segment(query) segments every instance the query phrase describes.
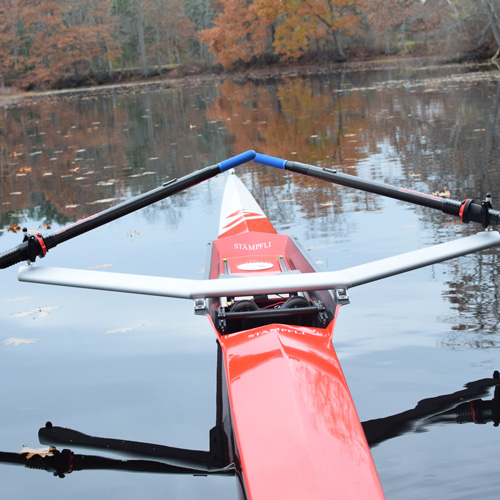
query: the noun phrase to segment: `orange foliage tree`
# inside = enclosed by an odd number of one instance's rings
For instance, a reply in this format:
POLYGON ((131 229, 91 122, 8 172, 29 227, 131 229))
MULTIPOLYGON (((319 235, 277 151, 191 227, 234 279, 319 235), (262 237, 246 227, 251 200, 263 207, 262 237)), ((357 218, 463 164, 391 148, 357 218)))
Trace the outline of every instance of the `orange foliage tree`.
MULTIPOLYGON (((277 3, 271 2, 277 11, 275 24, 276 28, 273 45, 277 53, 290 57, 297 57, 308 51, 313 43, 320 45, 322 41, 332 41, 340 60, 347 60, 341 37, 352 32, 359 27, 361 18, 357 10, 358 0, 285 0, 277 3)), ((256 0, 263 11, 267 11, 269 0, 256 0)))
POLYGON ((221 11, 214 21, 212 28, 200 32, 199 39, 208 45, 210 51, 214 52, 222 66, 228 66, 239 59, 247 63, 254 57, 264 55, 269 37, 268 25, 260 17, 255 4, 252 0, 220 0, 221 11))
POLYGON ((6 0, 8 5, 0 17, 0 32, 6 40, 10 38, 10 50, 4 51, 0 58, 0 69, 4 75, 9 73, 15 75, 28 87, 35 85, 50 86, 57 80, 65 77, 78 80, 82 75, 87 76, 111 69, 111 61, 117 54, 117 45, 112 36, 114 24, 114 20, 111 14, 111 0, 92 0, 83 3, 72 0, 41 0, 34 2, 27 0, 6 0))
POLYGON ((20 58, 22 40, 20 32, 16 29, 20 22, 21 16, 21 9, 20 0, 4 0, 0 5, 0 47, 2 47, 0 54, 0 85, 4 85, 6 76, 17 66, 20 58))
POLYGON ((208 44, 210 50, 214 52, 223 66, 227 66, 238 60, 248 61, 255 56, 260 56, 268 52, 287 58, 297 58, 311 50, 311 46, 328 46, 332 41, 339 59, 346 60, 346 56, 342 42, 342 36, 352 33, 360 24, 361 18, 357 8, 358 0, 283 0, 279 2, 272 0, 220 0, 221 10, 214 22, 213 28, 201 32, 200 39, 208 44))

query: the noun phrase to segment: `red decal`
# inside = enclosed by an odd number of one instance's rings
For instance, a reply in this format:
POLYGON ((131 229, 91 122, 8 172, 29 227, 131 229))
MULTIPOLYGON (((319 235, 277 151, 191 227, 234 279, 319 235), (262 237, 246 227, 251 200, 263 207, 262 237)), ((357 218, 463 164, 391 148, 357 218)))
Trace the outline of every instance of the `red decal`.
POLYGON ((85 222, 93 219, 97 217, 100 214, 95 214, 88 217, 78 221, 63 228, 56 230, 55 233, 58 234, 78 225, 85 222))
POLYGON ((427 198, 439 201, 440 201, 444 200, 441 197, 424 193, 419 192, 414 190, 403 188, 399 188, 400 191, 410 194, 413 194, 427 198))

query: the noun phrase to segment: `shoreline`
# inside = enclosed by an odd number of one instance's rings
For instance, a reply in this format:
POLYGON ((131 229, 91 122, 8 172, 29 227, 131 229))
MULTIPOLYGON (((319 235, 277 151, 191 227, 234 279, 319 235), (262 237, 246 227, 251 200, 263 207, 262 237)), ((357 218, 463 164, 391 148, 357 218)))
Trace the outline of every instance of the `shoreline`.
POLYGON ((178 89, 220 84, 228 80, 238 83, 244 83, 248 81, 262 82, 284 78, 303 78, 334 74, 344 72, 379 71, 410 68, 414 71, 451 68, 465 68, 483 70, 494 69, 490 61, 466 62, 460 62, 454 61, 449 58, 429 57, 406 57, 398 56, 377 59, 325 64, 303 64, 293 63, 250 68, 243 70, 228 71, 220 73, 212 73, 191 69, 193 65, 177 69, 163 75, 145 78, 136 77, 130 78, 125 81, 99 85, 94 85, 48 90, 22 91, 9 87, 5 93, 0 93, 0 107, 11 107, 23 101, 36 100, 42 98, 56 98, 62 96, 76 96, 80 94, 97 93, 113 90, 124 93, 133 89, 178 89))

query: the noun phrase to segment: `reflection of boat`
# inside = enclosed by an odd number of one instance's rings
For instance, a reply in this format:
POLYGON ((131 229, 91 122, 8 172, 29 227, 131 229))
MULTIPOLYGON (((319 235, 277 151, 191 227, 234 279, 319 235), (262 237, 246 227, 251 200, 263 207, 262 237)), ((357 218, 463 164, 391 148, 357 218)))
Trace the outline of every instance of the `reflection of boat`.
POLYGON ((420 431, 432 425, 450 423, 466 423, 485 424, 492 421, 495 427, 500 424, 500 372, 495 371, 492 378, 482 379, 465 384, 465 389, 452 393, 422 400, 412 409, 390 416, 363 422, 362 424, 370 447, 375 446, 384 441, 412 431, 420 431), (485 401, 479 398, 487 395, 491 387, 495 387, 493 400, 485 401))
MULTIPOLYGON (((383 498, 382 492, 366 439, 331 341, 334 324, 339 307, 349 303, 348 288, 500 244, 500 234, 491 231, 341 271, 317 273, 294 238, 277 233, 255 200, 235 176, 231 176, 226 186, 221 213, 219 236, 211 245, 208 280, 189 280, 27 266, 20 269, 20 280, 194 299, 196 313, 208 316, 217 336, 222 364, 219 380, 217 425, 212 432, 210 452, 166 452, 180 473, 236 473, 244 498, 324 498, 335 494, 342 498, 383 498)), ((500 214, 492 209, 488 200, 479 205, 469 200, 461 203, 365 181, 324 169, 248 152, 180 179, 171 181, 156 190, 48 235, 28 235, 22 244, 0 256, 0 266, 5 267, 25 259, 32 261, 63 241, 179 191, 248 160, 282 168, 429 206, 487 226, 500 221, 500 214)), ((55 444, 54 428, 43 431, 51 436, 51 444, 55 444)))
MULTIPOLYGON (((47 448, 34 450, 25 448, 19 453, 0 452, 0 463, 25 466, 32 469, 45 470, 63 478, 68 473, 84 470, 115 470, 150 473, 204 475, 235 475, 235 469, 232 464, 228 464, 223 445, 225 438, 222 417, 229 410, 223 408, 223 399, 219 396, 218 401, 216 426, 210 431, 210 450, 206 451, 175 448, 162 445, 107 438, 93 437, 71 429, 56 427, 49 422, 39 430, 39 439, 42 444, 51 445, 47 448), (77 454, 68 449, 58 450, 55 445, 68 446, 106 452, 114 452, 128 457, 125 461, 101 456, 77 454)), ((419 431, 435 424, 467 423, 484 424, 491 422, 498 427, 500 418, 500 374, 496 370, 492 378, 482 379, 465 384, 465 389, 453 393, 426 399, 419 402, 415 408, 383 418, 362 422, 367 441, 371 447, 410 431, 419 431), (477 399, 486 395, 494 387, 494 397, 490 400, 477 399)), ((222 351, 218 346, 218 394, 221 395, 222 372, 222 351)))

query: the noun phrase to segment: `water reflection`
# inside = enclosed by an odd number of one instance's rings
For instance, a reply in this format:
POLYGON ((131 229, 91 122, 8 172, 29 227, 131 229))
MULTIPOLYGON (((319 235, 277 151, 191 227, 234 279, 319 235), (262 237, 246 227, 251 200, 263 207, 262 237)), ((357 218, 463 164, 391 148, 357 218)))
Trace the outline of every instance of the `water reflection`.
MULTIPOLYGON (((23 448, 20 453, 0 452, 0 463, 12 465, 21 465, 30 469, 43 470, 61 478, 72 472, 87 470, 118 470, 132 472, 193 475, 235 475, 234 466, 226 460, 222 445, 224 441, 224 430, 222 420, 223 410, 220 406, 217 411, 218 420, 211 432, 209 451, 183 449, 161 445, 111 438, 93 437, 71 429, 54 426, 49 422, 39 430, 39 443, 50 445, 49 448, 39 449, 23 448), (68 446, 124 455, 130 458, 123 460, 100 456, 78 454, 69 449, 57 450, 56 445, 68 446)), ((500 422, 500 374, 496 370, 492 377, 477 380, 466 383, 463 390, 422 400, 412 409, 393 415, 364 422, 362 424, 368 443, 372 447, 410 432, 421 432, 430 428, 451 424, 462 424, 466 423, 483 424, 492 423, 496 428, 500 422), (490 400, 484 400, 479 398, 487 396, 493 387, 495 396, 490 400)), ((217 398, 218 406, 222 405, 222 398, 217 398)), ((221 365, 217 370, 220 376, 221 365)))
MULTIPOLYGON (((29 229, 54 230, 161 185, 165 180, 186 174, 249 149, 294 160, 332 167, 351 174, 429 193, 449 190, 451 199, 482 198, 491 191, 495 209, 500 188, 498 117, 500 86, 497 74, 435 69, 426 72, 410 71, 353 72, 318 78, 302 77, 180 90, 141 87, 126 93, 116 90, 82 93, 51 99, 45 97, 0 109, 0 238, 2 251, 18 243, 8 228, 27 225, 29 229)), ((434 365, 452 378, 466 370, 476 379, 476 369, 493 369, 498 346, 500 265, 498 252, 490 251, 446 263, 412 281, 387 281, 380 297, 373 297, 381 288, 368 288, 363 304, 361 288, 352 309, 359 322, 342 339, 355 354, 371 353, 353 373, 364 372, 374 362, 374 353, 386 349, 388 360, 376 366, 372 380, 381 380, 374 395, 361 388, 355 404, 370 401, 371 413, 366 418, 380 415, 378 403, 385 397, 391 400, 398 373, 391 346, 408 345, 406 353, 397 353, 403 371, 407 364, 427 367, 428 357, 416 359, 413 346, 426 345, 439 361, 434 365)), ((299 236, 324 269, 338 269, 394 254, 471 232, 473 228, 453 223, 444 215, 385 201, 379 197, 271 169, 246 165, 238 172, 279 230, 299 236)), ((85 361, 91 363, 105 352, 123 351, 138 333, 112 341, 107 334, 105 349, 99 332, 148 320, 161 326, 140 343, 144 350, 163 339, 165 323, 175 320, 175 331, 201 337, 202 326, 190 323, 191 309, 135 299, 118 308, 115 299, 55 292, 39 297, 45 292, 9 288, 14 272, 3 280, 4 308, 0 320, 6 340, 1 348, 14 349, 8 338, 39 339, 37 343, 16 347, 2 365, 13 359, 20 366, 40 366, 40 356, 53 357, 79 346, 91 351, 85 361), (41 327, 56 333, 59 343, 47 338, 47 331, 33 330, 39 319, 21 324, 12 316, 20 311, 11 304, 15 296, 34 295, 25 310, 63 304, 41 327), (87 309, 93 311, 74 326, 72 318, 87 309), (96 345, 90 346, 89 331, 93 331, 96 345), (82 304, 71 308, 74 299, 82 304)), ((222 184, 217 180, 150 206, 116 231, 141 235, 111 242, 112 229, 86 242, 61 264, 71 267, 115 262, 117 270, 148 274, 174 271, 180 277, 201 277, 205 249, 197 250, 210 239, 209 224, 216 230, 218 202, 222 184), (88 260, 89 249, 106 247, 107 251, 88 260), (119 247, 124 239, 132 251, 119 247)), ((4 428, 25 432, 56 414, 32 415, 19 400, 27 391, 40 409, 46 390, 24 377, 4 387, 3 399, 17 409, 2 421, 4 428)), ((111 400, 135 422, 166 396, 161 390, 138 411, 130 401, 111 400)), ((120 413, 93 393, 82 402, 61 404, 69 414, 94 403, 111 418, 120 413)), ((91 378, 78 354, 73 362, 80 368, 74 380, 81 392, 100 388, 102 382, 91 378)), ((411 392, 414 402, 424 397, 433 374, 416 367, 411 392)), ((106 373, 118 373, 115 385, 127 394, 133 377, 117 368, 123 360, 106 360, 106 373)), ((155 380, 173 381, 182 367, 166 372, 163 358, 155 380)), ((393 498, 408 497, 407 470, 404 482, 393 498)), ((388 466, 382 471, 388 484, 399 472, 388 466)), ((137 365, 137 345, 133 344, 134 355, 124 355, 132 367, 137 365)), ((470 450, 465 450, 464 470, 471 471, 470 450)), ((459 464, 449 483, 456 485, 462 471, 459 464)), ((498 476, 494 472, 484 483, 491 490, 498 476)), ((406 448, 390 455, 389 462, 407 452, 406 448)), ((157 427, 163 431, 165 418, 158 417, 157 427)), ((134 399, 144 398, 142 388, 134 393, 134 399)), ((442 491, 433 483, 431 497, 442 491)), ((144 354, 142 362, 150 368, 151 360, 144 354)), ((350 363, 339 355, 346 371, 350 363)), ((90 490, 82 489, 82 498, 87 498, 90 490)), ((151 496, 164 490, 163 482, 151 496)), ((376 451, 390 449, 389 443, 376 451)))
POLYGON ((422 400, 412 409, 393 415, 368 421, 362 423, 368 443, 371 447, 393 438, 412 432, 421 432, 432 426, 455 423, 459 424, 468 423, 482 424, 491 423, 496 427, 500 424, 500 372, 495 371, 492 378, 479 379, 465 384, 465 389, 449 394, 442 395, 422 400), (490 388, 495 388, 494 397, 490 400, 478 399, 488 395, 490 388))
MULTIPOLYGON (((469 82, 463 74, 440 80, 403 80, 393 87, 376 85, 381 73, 343 74, 327 78, 289 78, 265 84, 226 82, 218 87, 190 90, 140 90, 134 94, 124 95, 110 91, 64 99, 37 102, 1 110, 0 156, 2 216, 6 225, 18 211, 39 205, 41 196, 50 204, 40 215, 49 219, 56 214, 72 221, 92 213, 92 204, 108 204, 151 188, 170 177, 179 177, 195 169, 251 148, 273 155, 320 165, 339 167, 354 175, 365 164, 370 178, 395 181, 400 165, 404 183, 433 192, 449 188, 451 197, 461 199, 465 194, 477 197, 500 186, 500 172, 494 167, 498 152, 498 121, 500 81, 469 82)), ((336 189, 316 192, 312 198, 310 192, 318 184, 304 177, 293 180, 296 190, 295 201, 307 218, 314 218, 326 212, 325 207, 333 207, 333 213, 342 213, 344 200, 336 189)), ((364 210, 375 210, 381 207, 377 198, 355 194, 348 200, 364 210)), ((259 177, 260 188, 277 186, 276 172, 259 177)))

